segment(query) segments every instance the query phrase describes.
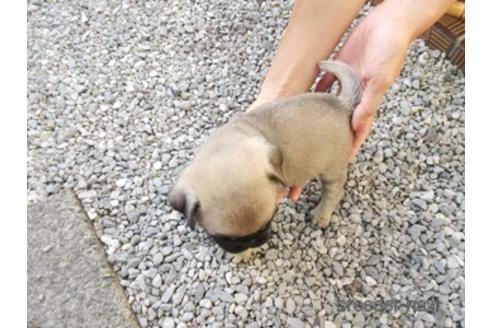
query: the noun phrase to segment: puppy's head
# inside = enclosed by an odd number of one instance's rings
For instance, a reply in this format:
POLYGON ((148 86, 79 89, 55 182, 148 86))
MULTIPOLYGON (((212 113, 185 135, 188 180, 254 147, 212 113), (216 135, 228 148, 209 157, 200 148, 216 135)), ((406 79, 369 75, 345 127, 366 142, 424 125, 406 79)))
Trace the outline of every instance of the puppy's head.
POLYGON ((234 140, 234 147, 207 147, 183 171, 169 197, 172 207, 184 214, 190 226, 194 227, 196 223, 200 224, 215 241, 228 252, 235 253, 259 246, 267 241, 270 235, 270 223, 276 211, 278 203, 287 187, 283 182, 281 172, 282 157, 278 149, 266 143, 263 139, 249 137, 242 140, 234 140))

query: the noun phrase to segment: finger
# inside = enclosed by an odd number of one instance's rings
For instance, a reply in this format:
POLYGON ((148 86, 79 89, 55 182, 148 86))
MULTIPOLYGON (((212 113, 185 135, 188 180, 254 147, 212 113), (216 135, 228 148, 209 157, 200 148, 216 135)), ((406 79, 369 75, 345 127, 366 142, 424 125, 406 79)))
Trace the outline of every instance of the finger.
POLYGON ((382 100, 384 94, 387 89, 384 84, 380 83, 379 79, 373 79, 368 83, 363 92, 361 100, 359 104, 355 109, 353 113, 351 123, 352 129, 356 135, 361 135, 367 127, 366 121, 367 121, 374 116, 382 100))
POLYGON ((356 156, 360 149, 362 145, 368 136, 371 130, 374 117, 375 116, 371 116, 364 121, 364 125, 359 127, 359 130, 355 131, 355 137, 353 141, 351 155, 349 161, 352 162, 355 160, 356 156))
POLYGON ((335 80, 335 79, 334 75, 326 72, 317 84, 315 90, 317 92, 323 92, 330 88, 331 86, 335 80))
POLYGON ((292 186, 289 191, 289 198, 294 202, 296 202, 299 198, 302 191, 302 187, 298 186, 292 186))
POLYGON ((370 132, 375 114, 378 108, 384 94, 384 87, 373 81, 367 84, 362 96, 361 101, 354 111, 352 118, 352 127, 355 136, 352 147, 352 152, 350 157, 350 161, 353 161, 370 132))
POLYGON ((381 96, 375 93, 371 88, 367 88, 364 92, 360 104, 356 108, 353 113, 352 118, 352 128, 355 133, 359 132, 366 127, 365 122, 375 114, 379 105, 381 100, 381 96))
POLYGON ((374 116, 381 101, 382 95, 380 91, 370 84, 365 89, 360 103, 354 111, 352 118, 352 127, 355 136, 352 147, 352 152, 350 158, 351 163, 354 160, 361 146, 367 137, 371 129, 374 116))

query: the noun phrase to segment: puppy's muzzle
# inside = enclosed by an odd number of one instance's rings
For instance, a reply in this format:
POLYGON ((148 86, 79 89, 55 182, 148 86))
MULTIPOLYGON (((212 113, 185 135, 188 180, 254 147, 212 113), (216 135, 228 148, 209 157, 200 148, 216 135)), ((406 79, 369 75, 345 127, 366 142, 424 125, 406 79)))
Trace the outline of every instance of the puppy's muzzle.
POLYGON ((212 237, 216 243, 227 251, 231 253, 238 253, 250 248, 258 247, 265 243, 271 236, 270 225, 270 221, 263 229, 253 234, 245 236, 238 237, 234 237, 221 235, 212 235, 212 237))

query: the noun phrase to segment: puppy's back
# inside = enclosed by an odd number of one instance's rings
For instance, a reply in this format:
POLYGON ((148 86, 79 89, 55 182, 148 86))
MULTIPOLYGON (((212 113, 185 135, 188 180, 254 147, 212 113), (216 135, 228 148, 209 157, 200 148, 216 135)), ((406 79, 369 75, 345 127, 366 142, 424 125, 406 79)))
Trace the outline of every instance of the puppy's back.
POLYGON ((339 98, 329 94, 317 93, 308 93, 265 104, 247 113, 241 118, 248 122, 264 135, 267 140, 279 148, 284 157, 285 173, 290 184, 301 184, 330 167, 346 166, 350 153, 353 137, 350 125, 351 111, 339 98))

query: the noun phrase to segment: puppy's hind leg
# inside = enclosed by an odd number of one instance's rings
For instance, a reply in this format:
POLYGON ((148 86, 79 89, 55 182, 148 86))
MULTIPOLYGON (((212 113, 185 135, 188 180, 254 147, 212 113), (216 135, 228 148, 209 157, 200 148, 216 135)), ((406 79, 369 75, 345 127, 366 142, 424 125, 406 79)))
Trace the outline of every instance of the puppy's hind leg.
POLYGON ((321 228, 325 228, 329 223, 333 212, 340 200, 342 199, 344 190, 343 188, 347 177, 347 170, 344 170, 334 177, 333 175, 326 174, 322 174, 320 177, 322 188, 321 198, 319 203, 313 212, 314 216, 314 222, 321 228))

